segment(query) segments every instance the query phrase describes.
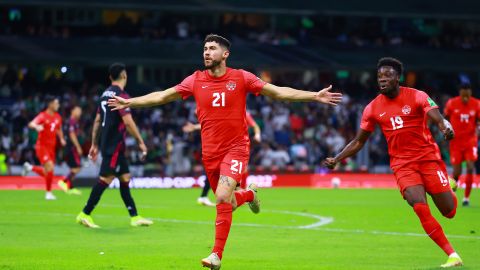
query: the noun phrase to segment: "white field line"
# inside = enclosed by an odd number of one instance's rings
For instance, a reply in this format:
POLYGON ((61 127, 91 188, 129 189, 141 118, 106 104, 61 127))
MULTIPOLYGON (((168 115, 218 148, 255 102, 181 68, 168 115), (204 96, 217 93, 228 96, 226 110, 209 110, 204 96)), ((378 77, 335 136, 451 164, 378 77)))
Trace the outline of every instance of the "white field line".
MULTIPOLYGON (((427 234, 406 232, 393 232, 373 230, 352 229, 330 228, 320 227, 333 222, 334 219, 330 217, 322 217, 318 215, 306 213, 276 210, 264 210, 264 212, 295 215, 317 219, 317 221, 311 224, 298 226, 261 224, 253 223, 233 223, 232 226, 247 227, 267 228, 284 229, 309 230, 331 232, 339 233, 354 234, 390 235, 397 236, 426 237, 427 234)), ((196 224, 203 225, 214 225, 214 221, 201 221, 173 219, 159 218, 148 218, 157 222, 167 223, 196 224)), ((63 213, 46 212, 8 211, 0 210, 0 213, 7 214, 28 214, 54 216, 75 217, 75 214, 63 213)), ((448 238, 467 239, 475 239, 480 240, 480 236, 458 235, 447 235, 448 238)), ((110 218, 126 218, 118 215, 101 215, 95 215, 95 217, 110 218)))

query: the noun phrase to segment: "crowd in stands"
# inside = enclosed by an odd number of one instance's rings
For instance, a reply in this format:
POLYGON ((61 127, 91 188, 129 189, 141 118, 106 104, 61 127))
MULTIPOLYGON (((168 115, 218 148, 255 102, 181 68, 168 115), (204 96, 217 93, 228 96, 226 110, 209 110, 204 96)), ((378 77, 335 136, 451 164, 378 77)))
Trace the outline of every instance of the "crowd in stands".
MULTIPOLYGON (((171 40, 200 40, 207 34, 211 32, 221 33, 234 40, 238 40, 277 45, 289 45, 304 44, 330 46, 349 49, 358 47, 367 48, 397 47, 401 46, 420 47, 436 49, 450 49, 475 50, 480 48, 480 23, 476 21, 462 21, 450 19, 394 18, 383 19, 379 17, 317 16, 286 16, 278 15, 274 18, 278 25, 272 25, 270 15, 233 14, 223 15, 216 15, 219 19, 212 19, 200 25, 199 21, 204 22, 205 18, 198 14, 179 14, 156 12, 138 12, 132 17, 131 12, 118 15, 114 23, 107 23, 93 19, 82 24, 62 23, 48 23, 52 20, 42 19, 36 13, 8 21, 4 15, 0 35, 55 38, 61 39, 80 38, 92 38, 133 39, 154 41, 171 40)), ((63 17, 67 17, 68 12, 66 11, 63 17)))
MULTIPOLYGON (((376 93, 375 80, 360 80, 353 76, 348 79, 335 79, 334 86, 344 91, 344 100, 341 105, 334 107, 313 103, 288 103, 278 102, 262 96, 248 96, 247 107, 262 130, 262 143, 252 143, 252 147, 250 163, 253 169, 266 170, 317 171, 322 169, 321 162, 324 158, 338 153, 356 134, 363 108, 376 93)), ((71 107, 79 104, 83 109, 79 140, 86 154, 91 144, 91 129, 99 96, 106 86, 98 82, 86 81, 75 83, 67 81, 60 77, 51 76, 45 80, 38 80, 20 70, 9 68, 1 75, 0 94, 3 100, 10 100, 9 104, 0 104, 0 152, 6 154, 8 164, 19 165, 26 161, 37 163, 33 148, 37 135, 35 131, 28 129, 27 125, 44 106, 42 99, 45 93, 53 94, 59 97, 61 102, 60 114, 66 124, 71 107)), ((141 162, 134 138, 127 137, 127 153, 132 164, 145 164, 145 170, 166 175, 186 175, 192 172, 202 173, 201 158, 200 133, 185 134, 181 128, 188 122, 197 122, 195 114, 195 103, 192 98, 147 110, 134 110, 133 115, 149 150, 146 162, 141 162)), ((388 157, 385 140, 378 130, 372 137, 368 148, 371 164, 380 165, 388 165, 388 157)), ((315 80, 307 83, 303 80, 294 76, 285 75, 272 78, 274 84, 287 85, 302 89, 318 90, 324 87, 327 81, 315 80)), ((440 104, 444 104, 449 96, 434 94, 441 91, 427 90, 440 104)), ((342 165, 347 170, 358 169, 353 159, 342 165)), ((59 148, 57 162, 63 163, 63 152, 59 148)), ((443 142, 442 149, 447 149, 447 145, 443 142)))

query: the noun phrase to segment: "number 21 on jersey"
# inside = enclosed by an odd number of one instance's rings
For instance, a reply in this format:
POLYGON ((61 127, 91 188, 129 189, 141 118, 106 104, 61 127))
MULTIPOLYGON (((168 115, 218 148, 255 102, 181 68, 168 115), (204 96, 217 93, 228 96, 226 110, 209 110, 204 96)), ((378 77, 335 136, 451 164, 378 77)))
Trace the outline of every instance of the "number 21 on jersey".
POLYGON ((225 107, 225 92, 220 93, 216 92, 213 93, 212 107, 225 107))

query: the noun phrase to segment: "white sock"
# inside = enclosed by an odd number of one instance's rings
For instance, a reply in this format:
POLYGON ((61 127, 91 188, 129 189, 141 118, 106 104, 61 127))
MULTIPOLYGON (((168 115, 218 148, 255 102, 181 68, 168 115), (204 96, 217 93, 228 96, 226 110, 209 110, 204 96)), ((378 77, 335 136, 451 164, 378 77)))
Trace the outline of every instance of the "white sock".
POLYGON ((460 256, 455 252, 454 252, 448 256, 451 258, 453 257, 454 258, 460 258, 460 256))

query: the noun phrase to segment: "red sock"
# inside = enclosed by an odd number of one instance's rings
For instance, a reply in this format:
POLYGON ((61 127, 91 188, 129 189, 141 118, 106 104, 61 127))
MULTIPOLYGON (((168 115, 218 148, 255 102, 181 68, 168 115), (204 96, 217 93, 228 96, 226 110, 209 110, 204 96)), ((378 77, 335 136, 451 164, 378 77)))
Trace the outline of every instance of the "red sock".
POLYGON ((413 207, 415 212, 419 218, 423 228, 429 237, 448 255, 455 253, 453 248, 446 237, 441 226, 431 214, 430 210, 427 204, 423 203, 416 203, 413 207))
POLYGON ((246 189, 247 185, 248 172, 245 172, 242 176, 241 183, 240 181, 240 186, 242 189, 246 189))
POLYGON ((240 190, 234 192, 235 198, 236 198, 237 208, 244 204, 245 202, 249 202, 253 201, 254 197, 254 191, 252 190, 240 190))
POLYGON ((464 197, 468 199, 470 195, 472 187, 473 181, 473 174, 467 174, 465 180, 466 187, 465 190, 464 197))
POLYGON ((49 171, 51 172, 47 172, 45 176, 46 186, 46 191, 51 191, 52 187, 53 175, 53 171, 49 171))
POLYGON ((41 177, 45 176, 44 172, 44 168, 40 166, 32 166, 32 171, 39 175, 39 176, 43 176, 41 177))
POLYGON ((227 240, 231 225, 232 221, 232 205, 227 203, 221 203, 216 206, 217 211, 215 237, 215 244, 212 252, 217 254, 221 260, 223 254, 224 248, 227 240))

